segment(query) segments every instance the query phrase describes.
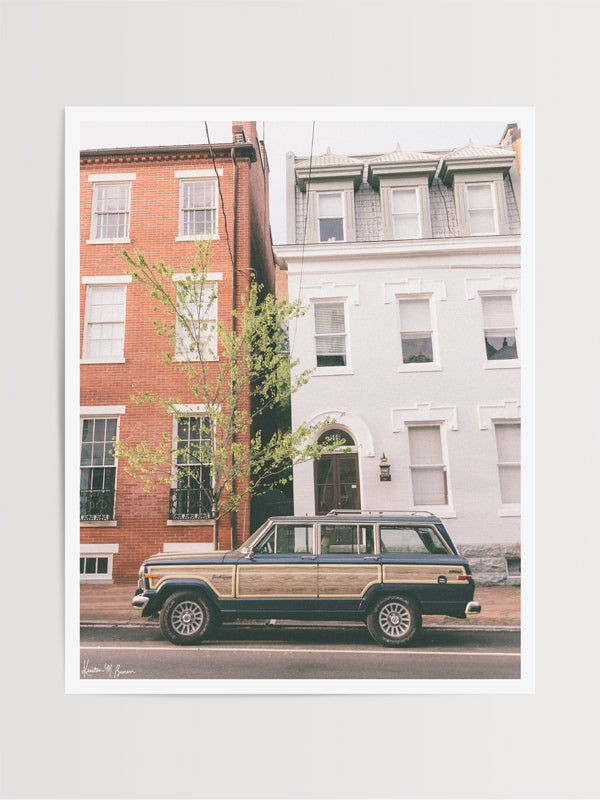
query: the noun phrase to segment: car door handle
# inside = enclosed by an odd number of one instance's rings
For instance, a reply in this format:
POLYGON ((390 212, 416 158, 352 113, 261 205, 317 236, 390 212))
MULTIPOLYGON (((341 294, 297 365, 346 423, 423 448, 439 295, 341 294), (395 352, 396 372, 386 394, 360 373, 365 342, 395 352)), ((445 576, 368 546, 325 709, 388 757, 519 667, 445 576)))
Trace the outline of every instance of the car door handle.
POLYGON ((375 556, 364 556, 364 560, 367 561, 374 561, 378 560, 379 557, 374 555, 375 556))
POLYGON ((316 560, 316 555, 308 555, 306 556, 302 556, 301 559, 304 560, 312 560, 312 561, 316 560))

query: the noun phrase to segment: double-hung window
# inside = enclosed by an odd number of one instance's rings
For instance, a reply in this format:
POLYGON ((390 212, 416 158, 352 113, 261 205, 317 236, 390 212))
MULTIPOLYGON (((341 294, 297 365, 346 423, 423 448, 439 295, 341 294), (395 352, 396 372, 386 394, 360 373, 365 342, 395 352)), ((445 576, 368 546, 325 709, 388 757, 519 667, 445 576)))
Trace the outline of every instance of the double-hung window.
POLYGON ((443 454, 440 425, 409 425, 408 429, 409 439, 410 462, 413 496, 413 504, 417 506, 448 505, 448 490, 447 471, 443 454))
POLYGON ((488 361, 497 361, 518 359, 516 331, 512 294, 498 295, 485 295, 481 297, 482 303, 486 356, 488 361))
POLYGON ((494 197, 494 188, 492 183, 472 183, 466 185, 466 195, 467 213, 471 235, 481 235, 494 234, 498 233, 497 215, 494 197))
POLYGON ((117 436, 118 417, 93 417, 81 419, 80 480, 80 521, 109 521, 114 519, 116 472, 116 462, 113 449, 117 436))
POLYGON ((175 361, 212 361, 217 360, 218 331, 217 322, 218 304, 216 283, 188 275, 176 276, 177 307, 175 349, 175 361))
POLYGON ((501 501, 503 505, 519 504, 521 500, 520 484, 521 468, 520 445, 520 423, 496 423, 495 428, 501 501))
POLYGON ((210 519, 212 515, 212 481, 211 474, 212 452, 212 436, 209 416, 204 415, 197 416, 181 416, 176 421, 176 437, 175 476, 170 495, 170 508, 169 519, 176 520, 210 519))
POLYGON ((431 322, 430 298, 400 298, 399 303, 400 328, 402 355, 403 364, 411 364, 430 363, 434 361, 433 340, 433 332, 431 322))
POLYGON ((347 365, 347 350, 345 316, 345 302, 316 302, 314 306, 316 357, 317 367, 343 367, 347 365))
POLYGON ((218 193, 216 180, 208 179, 197 179, 187 180, 181 179, 180 186, 179 237, 183 239, 212 238, 217 236, 218 214, 217 201, 218 193))
POLYGON ((344 196, 342 192, 322 192, 317 194, 317 209, 319 242, 345 241, 344 215, 344 196))
POLYGON ((92 215, 90 241, 127 241, 129 236, 131 182, 113 182, 98 181, 93 183, 92 215))
POLYGON ((417 187, 409 188, 396 188, 391 190, 391 212, 393 232, 394 239, 405 239, 420 238, 422 235, 420 219, 419 199, 417 187))
POLYGON ((104 285, 88 285, 86 291, 86 300, 82 359, 97 362, 108 362, 123 361, 124 352, 125 313, 126 301, 126 284, 108 284, 104 285))

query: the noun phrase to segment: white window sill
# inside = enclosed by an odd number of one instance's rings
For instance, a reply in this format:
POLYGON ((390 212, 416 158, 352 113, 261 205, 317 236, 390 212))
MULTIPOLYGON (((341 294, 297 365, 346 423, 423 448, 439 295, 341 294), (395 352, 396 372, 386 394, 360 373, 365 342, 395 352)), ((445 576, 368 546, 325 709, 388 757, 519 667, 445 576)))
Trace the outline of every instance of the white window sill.
POLYGON ((130 238, 122 238, 116 239, 97 239, 87 240, 85 244, 123 244, 131 242, 130 238))
POLYGON ((83 358, 80 360, 80 364, 109 364, 113 363, 116 364, 125 363, 125 358, 96 359, 89 359, 83 358))
POLYGON ((85 575, 80 575, 80 584, 114 584, 112 577, 103 576, 85 575))
POLYGON ((317 368, 311 377, 327 376, 348 375, 354 375, 354 370, 349 367, 333 367, 329 368, 323 367, 321 368, 317 368))
POLYGON ((499 517, 521 517, 521 503, 515 504, 508 504, 501 506, 498 512, 499 517))
POLYGON ((196 526, 198 527, 203 526, 207 526, 214 527, 214 520, 210 519, 203 519, 201 520, 167 520, 167 526, 170 527, 196 526))
POLYGON ((204 235, 182 236, 177 236, 175 241, 186 241, 213 240, 218 241, 220 237, 216 234, 209 235, 203 234, 204 235))
POLYGON ((80 527, 117 527, 117 520, 98 520, 96 521, 80 521, 80 527))
POLYGON ((202 359, 198 358, 192 358, 174 357, 172 361, 179 363, 187 363, 185 362, 194 363, 199 363, 204 362, 217 363, 220 359, 217 357, 206 357, 202 359))
POLYGON ((519 359, 504 359, 506 360, 490 361, 486 361, 483 368, 486 369, 520 369, 521 365, 519 359))
POLYGON ((426 363, 403 364, 398 367, 397 371, 401 373, 408 372, 431 372, 442 371, 442 366, 433 362, 424 362, 426 363))

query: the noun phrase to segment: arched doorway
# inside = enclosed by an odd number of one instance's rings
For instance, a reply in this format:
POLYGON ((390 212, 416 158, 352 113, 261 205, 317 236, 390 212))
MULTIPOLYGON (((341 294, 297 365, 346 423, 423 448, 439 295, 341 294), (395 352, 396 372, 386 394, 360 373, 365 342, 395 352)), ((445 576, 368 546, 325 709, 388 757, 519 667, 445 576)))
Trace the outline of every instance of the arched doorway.
MULTIPOLYGON (((358 452, 340 452, 321 456, 314 464, 315 506, 317 515, 326 514, 333 509, 361 509, 358 463, 358 452)), ((338 444, 339 448, 356 448, 355 441, 347 431, 338 428, 325 431, 318 439, 318 444, 329 443, 333 440, 338 444)))

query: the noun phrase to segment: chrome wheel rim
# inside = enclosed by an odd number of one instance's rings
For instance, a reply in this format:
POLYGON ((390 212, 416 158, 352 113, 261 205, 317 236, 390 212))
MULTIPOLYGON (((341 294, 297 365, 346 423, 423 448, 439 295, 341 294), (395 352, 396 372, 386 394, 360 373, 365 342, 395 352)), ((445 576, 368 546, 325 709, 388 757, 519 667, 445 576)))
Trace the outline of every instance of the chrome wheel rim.
POLYGON ((184 601, 175 607, 171 615, 171 624, 174 631, 178 634, 185 636, 193 635, 199 631, 203 625, 205 616, 202 607, 197 603, 193 601, 184 601))
POLYGON ((411 624, 411 615, 408 609, 402 604, 395 602, 391 602, 384 605, 379 612, 379 624, 381 629, 384 634, 392 638, 398 638, 404 636, 409 631, 411 624))

